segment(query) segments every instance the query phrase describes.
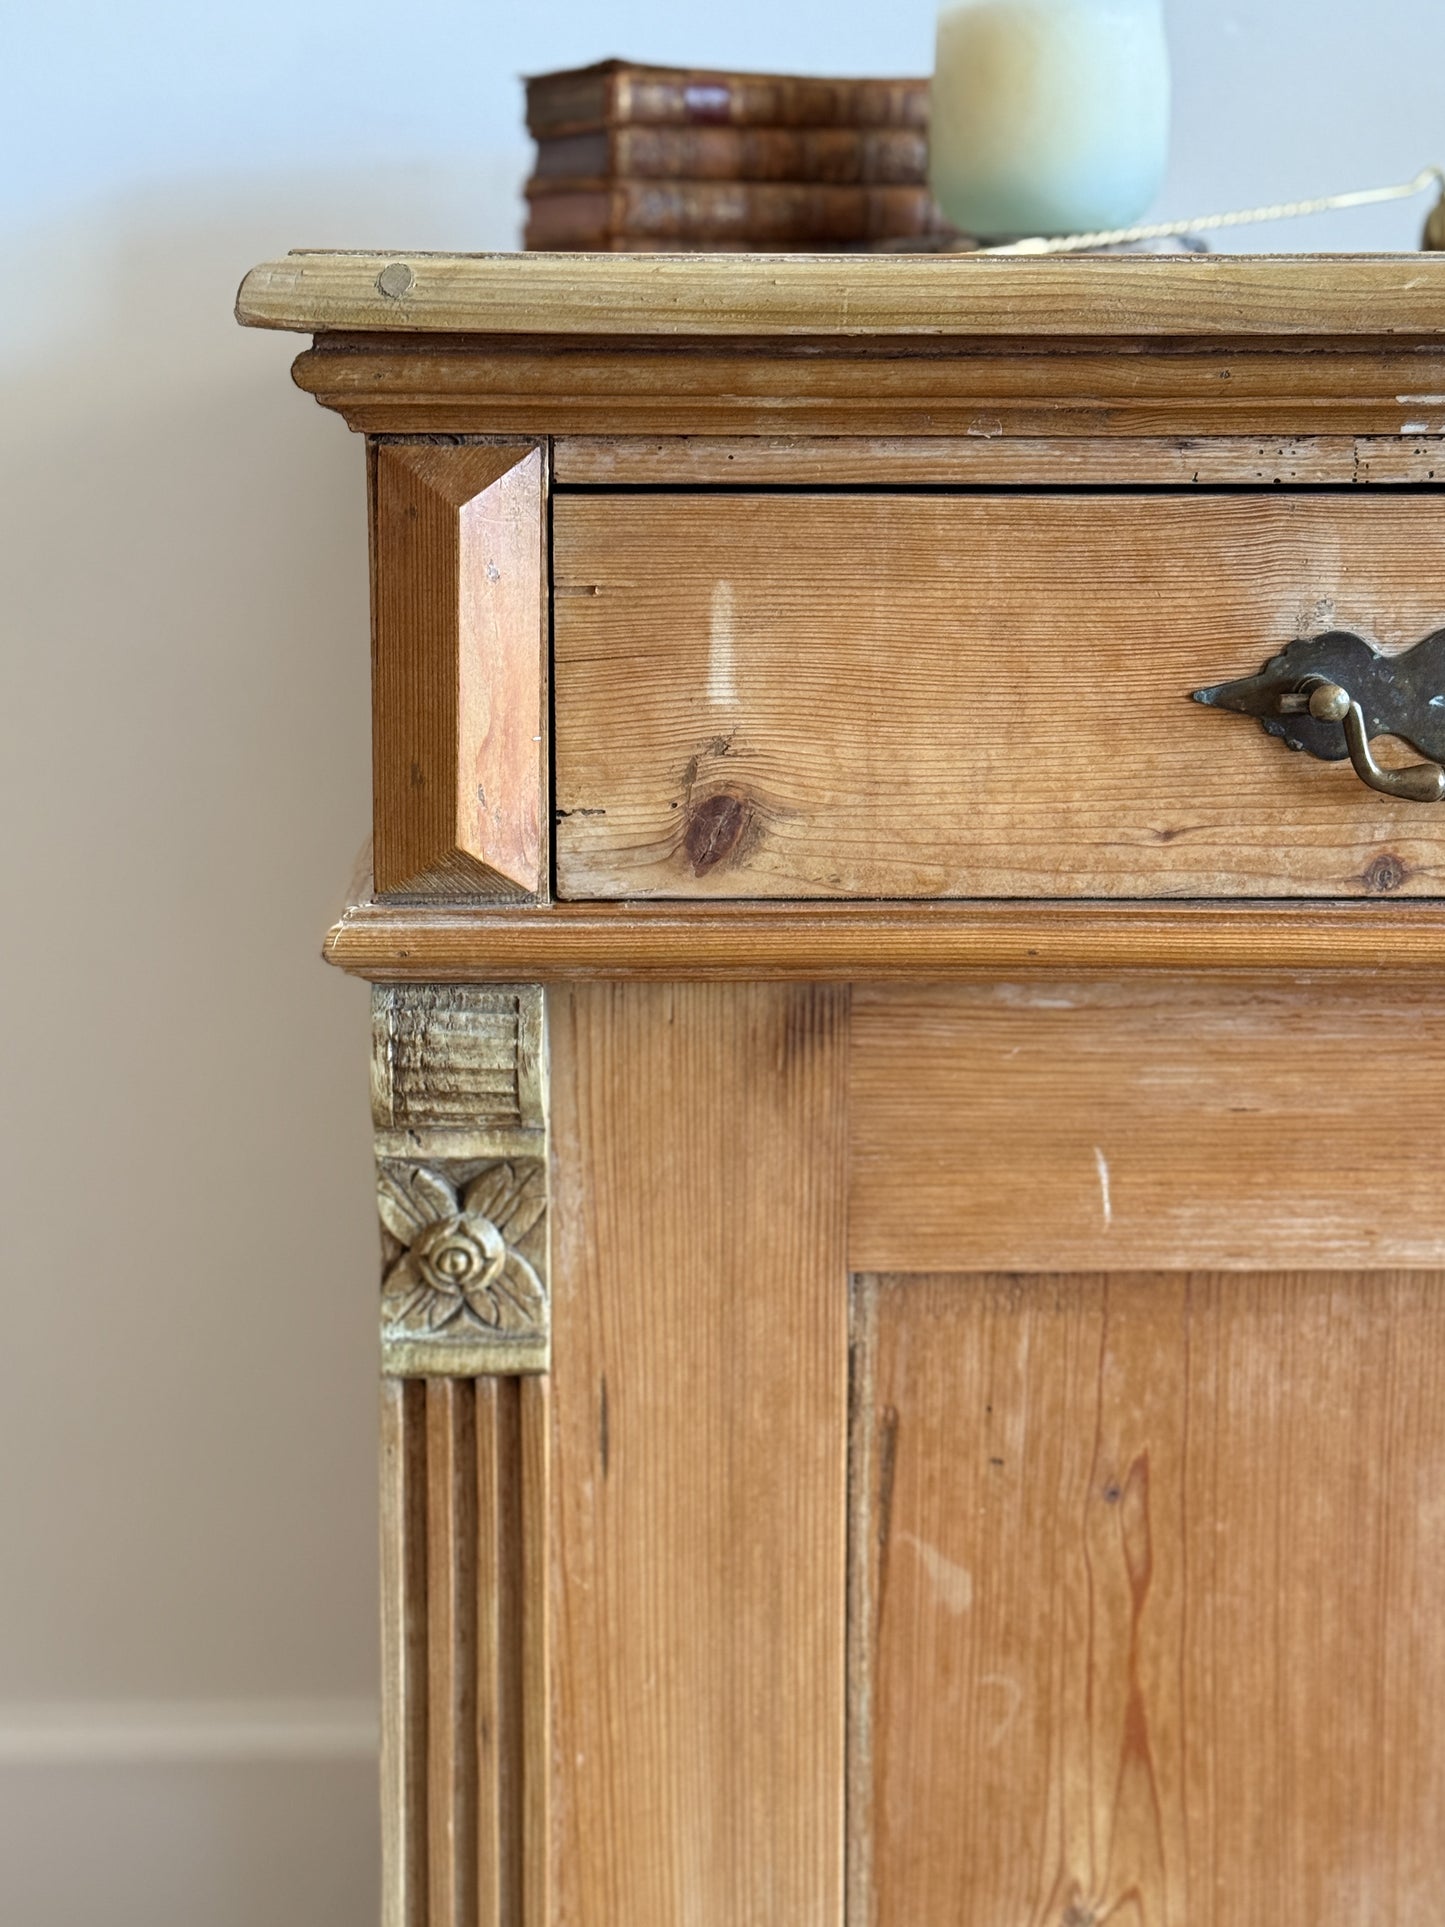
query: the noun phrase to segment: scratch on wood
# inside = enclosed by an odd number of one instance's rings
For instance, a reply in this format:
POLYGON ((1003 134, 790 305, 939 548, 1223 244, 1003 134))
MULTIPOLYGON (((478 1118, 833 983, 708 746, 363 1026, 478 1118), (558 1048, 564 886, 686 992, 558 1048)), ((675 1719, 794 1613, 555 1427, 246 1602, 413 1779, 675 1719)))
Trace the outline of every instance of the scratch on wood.
POLYGON ((974 1593, 973 1576, 967 1568, 950 1559, 935 1546, 911 1534, 902 1534, 902 1542, 911 1546, 918 1556, 939 1603, 954 1617, 960 1617, 972 1607, 974 1593))
POLYGON ((1094 1154, 1100 1189, 1103 1221, 1106 1229, 1112 1228, 1113 1219, 1110 1168, 1103 1149, 1095 1145, 1094 1154))
POLYGON ((711 596, 708 689, 709 702, 717 706, 736 707, 739 702, 736 680, 735 617, 735 597, 732 582, 720 579, 715 586, 711 596))

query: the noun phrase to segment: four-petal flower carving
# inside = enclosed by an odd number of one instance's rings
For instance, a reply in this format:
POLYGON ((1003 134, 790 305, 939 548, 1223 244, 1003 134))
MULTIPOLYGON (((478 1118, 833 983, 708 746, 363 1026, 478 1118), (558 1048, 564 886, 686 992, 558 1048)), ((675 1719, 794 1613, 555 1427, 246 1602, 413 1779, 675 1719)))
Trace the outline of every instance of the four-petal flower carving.
POLYGON ((402 1247, 383 1284, 383 1319, 389 1330, 418 1335, 456 1335, 478 1330, 494 1335, 531 1336, 546 1323, 546 1294, 530 1250, 547 1208, 543 1165, 522 1162, 489 1164, 459 1188, 433 1167, 383 1165, 378 1176, 378 1202, 383 1225, 402 1247))

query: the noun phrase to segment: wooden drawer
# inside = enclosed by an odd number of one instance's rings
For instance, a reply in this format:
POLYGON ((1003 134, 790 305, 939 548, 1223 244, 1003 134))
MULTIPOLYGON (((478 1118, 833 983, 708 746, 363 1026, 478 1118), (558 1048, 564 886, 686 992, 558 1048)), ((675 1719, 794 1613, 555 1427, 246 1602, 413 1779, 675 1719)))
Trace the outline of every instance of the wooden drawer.
POLYGON ((559 493, 554 502, 557 878, 562 897, 1265 897, 1438 895, 1445 873, 1445 812, 1368 791, 1345 764, 1291 754, 1253 721, 1188 703, 1197 686, 1249 675, 1294 638, 1346 628, 1395 653, 1445 624, 1445 521, 1435 492, 1320 492, 559 493))

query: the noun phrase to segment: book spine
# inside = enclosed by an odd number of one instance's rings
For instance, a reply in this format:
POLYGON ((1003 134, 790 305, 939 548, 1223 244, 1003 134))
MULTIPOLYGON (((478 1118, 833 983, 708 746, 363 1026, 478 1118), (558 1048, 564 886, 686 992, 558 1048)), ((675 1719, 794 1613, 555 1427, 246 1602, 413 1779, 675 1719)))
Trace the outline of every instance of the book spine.
POLYGON ((529 248, 601 246, 616 234, 675 241, 736 241, 747 247, 776 242, 850 242, 922 236, 940 231, 941 219, 926 188, 823 186, 792 183, 736 183, 619 181, 595 190, 557 192, 539 181, 529 186, 530 214, 526 240, 529 248))
POLYGON ((812 129, 806 130, 705 127, 658 127, 633 125, 602 133, 540 141, 536 161, 536 178, 597 185, 614 178, 708 181, 804 182, 837 185, 924 185, 927 178, 927 138, 919 132, 899 129, 812 129))
POLYGON ((525 81, 526 123, 529 131, 539 139, 596 129, 607 125, 615 101, 614 74, 610 67, 532 77, 525 81))
POLYGON ((813 127, 893 128, 927 131, 930 83, 922 79, 833 80, 720 74, 663 74, 641 70, 624 70, 613 77, 609 113, 613 125, 638 124, 792 128, 813 127))

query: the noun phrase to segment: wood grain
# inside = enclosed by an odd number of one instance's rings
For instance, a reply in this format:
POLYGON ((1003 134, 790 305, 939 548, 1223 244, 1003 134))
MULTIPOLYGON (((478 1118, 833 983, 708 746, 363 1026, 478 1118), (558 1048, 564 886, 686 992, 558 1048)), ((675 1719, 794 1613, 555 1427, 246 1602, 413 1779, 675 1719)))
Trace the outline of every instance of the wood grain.
POLYGON ((382 1714, 381 1739, 382 1927, 428 1927, 428 1724, 426 1387, 417 1381, 383 1380, 381 1395, 381 1470, 380 1503, 382 1714))
POLYGON ((499 1378, 475 1381, 478 1546, 474 1580, 478 1629, 476 1723, 478 1914, 466 1916, 466 1927, 476 1918, 482 1927, 547 1927, 550 1917, 548 1600, 545 1550, 548 1509, 548 1389, 545 1379, 512 1384, 499 1378))
POLYGON ((1247 339, 1162 344, 1143 337, 1125 341, 841 342, 827 338, 640 344, 589 338, 325 336, 293 366, 296 383, 358 430, 389 435, 715 436, 962 437, 973 439, 1366 436, 1420 440, 1445 433, 1445 359, 1436 340, 1290 340, 1264 347, 1247 339))
POLYGON ((855 1818, 868 1831, 849 1917, 857 1926, 1068 1927, 1127 1921, 1134 1927, 1425 1926, 1439 1918, 1440 1816, 1445 1809, 1445 1624, 1437 1605, 1445 1579, 1445 1273, 1280 1274, 884 1278, 867 1301, 866 1533, 859 1540, 868 1617, 859 1630, 869 1725, 855 1724, 855 1818))
POLYGON ((1445 330, 1445 259, 1433 255, 1133 256, 1028 259, 975 256, 664 256, 297 252, 251 269, 240 288, 235 312, 241 324, 318 334, 338 329, 728 336, 761 333, 959 337, 1029 333, 1082 337, 1135 333, 1152 336, 1439 333, 1445 330), (391 295, 379 284, 388 267, 411 270, 388 277, 391 295))
POLYGON ((1445 625, 1445 519, 1432 497, 1328 496, 587 495, 559 497, 554 509, 557 877, 562 897, 1288 897, 1440 894, 1445 878, 1441 823, 1425 808, 1368 792, 1348 769, 1289 754, 1253 722, 1188 704, 1193 687, 1254 672, 1293 636, 1351 627, 1396 650, 1445 625))
POLYGON ((387 445, 374 451, 372 499, 374 851, 377 888, 383 893, 533 896, 542 888, 545 773, 544 456, 538 447, 387 445))
POLYGON ((508 1380, 385 1381, 383 1395, 383 1878, 385 1927, 550 1927, 546 1545, 549 1416, 545 1385, 508 1380))
POLYGON ((676 1927, 683 1922, 836 1927, 842 1904, 847 1289, 842 1238, 844 996, 825 988, 585 986, 557 996, 552 1013, 557 1262, 553 1539, 556 1804, 555 1927, 676 1927))
POLYGON ((1006 485, 1069 486, 1108 484, 1285 486, 1431 482, 1445 478, 1445 451, 1434 436, 1240 436, 1149 438, 1057 434, 1037 437, 920 435, 909 438, 812 437, 797 435, 559 437, 552 448, 555 485, 674 486, 1006 485))
POLYGON ((856 1271, 959 1269, 1041 1271, 1117 1268, 1438 1265, 1445 1259, 1445 1228, 1433 1127, 1445 1041, 1445 994, 1437 983, 1313 976, 1309 979, 1142 975, 866 989, 855 992, 850 1071, 850 1266, 856 1271))
POLYGON ((522 1885, 522 1907, 509 1913, 499 1897, 496 1922, 484 1922, 482 1927, 508 1927, 518 1918, 522 1927, 553 1927, 556 1837, 553 1824, 554 1762, 551 1750, 553 1727, 551 1664, 554 1616, 550 1529, 555 1505, 552 1466, 553 1420, 550 1381, 541 1378, 517 1381, 515 1394, 498 1391, 498 1397, 515 1396, 520 1410, 519 1464, 521 1501, 516 1513, 520 1526, 520 1666, 506 1647, 499 1646, 499 1686, 509 1680, 518 1715, 522 1765, 520 1793, 513 1774, 510 1812, 520 1811, 521 1868, 511 1878, 522 1885))
POLYGON ((479 1783, 478 1756, 479 1594, 478 1444, 477 1403, 471 1382, 441 1379, 426 1385, 428 1687, 427 1691, 429 1927, 471 1927, 478 1914, 479 1783))
POLYGON ((1030 973, 1051 969, 1209 967, 1221 970, 1324 968, 1405 974, 1445 966, 1445 909, 1423 901, 1244 904, 1001 903, 566 905, 524 911, 387 905, 368 899, 352 905, 328 934, 323 955, 336 967, 379 982, 504 982, 521 976, 553 982, 593 979, 856 981, 886 979, 971 977, 984 970, 1030 973))
POLYGON ((524 1848, 520 1777, 515 1770, 518 1748, 523 1745, 525 1670, 515 1663, 522 1650, 525 1576, 521 1567, 520 1456, 512 1392, 496 1378, 475 1381, 475 1514, 478 1524, 472 1599, 476 1620, 475 1706, 472 1715, 476 1737, 474 1802, 476 1891, 472 1914, 488 1927, 502 1927, 520 1916, 524 1848))

